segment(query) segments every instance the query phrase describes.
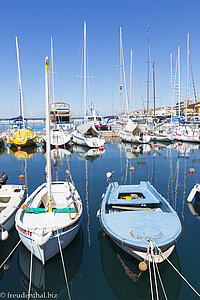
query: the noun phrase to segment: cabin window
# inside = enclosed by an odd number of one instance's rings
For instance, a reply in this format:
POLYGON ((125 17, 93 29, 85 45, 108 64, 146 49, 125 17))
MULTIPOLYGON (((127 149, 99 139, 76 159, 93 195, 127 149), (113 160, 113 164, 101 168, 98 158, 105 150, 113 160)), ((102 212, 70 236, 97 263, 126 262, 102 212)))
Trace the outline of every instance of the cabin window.
POLYGON ((119 199, 145 199, 144 195, 141 193, 133 192, 131 193, 119 193, 118 198, 119 199))

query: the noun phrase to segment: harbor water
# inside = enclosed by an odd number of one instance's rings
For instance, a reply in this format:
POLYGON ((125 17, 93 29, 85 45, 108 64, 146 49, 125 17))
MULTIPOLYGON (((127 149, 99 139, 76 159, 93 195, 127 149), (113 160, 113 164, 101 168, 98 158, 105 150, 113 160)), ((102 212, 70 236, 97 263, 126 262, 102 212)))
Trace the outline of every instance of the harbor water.
MULTIPOLYGON (((71 299, 76 300, 84 299, 91 300, 107 299, 111 300, 124 299, 144 300, 151 299, 151 295, 148 271, 142 273, 139 278, 135 275, 139 273, 138 262, 120 249, 103 234, 97 215, 101 203, 102 195, 107 187, 106 172, 114 170, 113 178, 121 184, 137 184, 142 180, 151 182, 157 190, 167 199, 178 214, 183 225, 183 233, 175 248, 174 252, 169 258, 172 263, 197 291, 200 291, 200 261, 199 257, 200 239, 200 202, 187 205, 187 198, 191 190, 196 183, 200 183, 200 153, 198 144, 155 144, 154 150, 148 145, 141 145, 134 149, 132 144, 124 143, 117 140, 111 140, 106 143, 104 152, 97 149, 90 149, 74 145, 68 149, 52 149, 52 174, 53 180, 65 180, 69 162, 74 183, 82 199, 84 208, 82 225, 80 231, 74 240, 63 252, 71 299), (196 172, 192 175, 188 172, 191 167, 196 172), (134 172, 129 171, 130 166, 136 167, 134 172)), ((44 267, 34 256, 32 263, 32 274, 30 274, 31 256, 29 251, 21 243, 0 271, 0 298, 7 299, 23 299, 27 298, 31 275, 31 299, 69 299, 60 254, 49 260, 44 267)), ((5 147, 1 149, 0 158, 0 170, 8 174, 7 184, 27 184, 28 194, 32 193, 45 179, 45 151, 41 148, 26 148, 19 151, 5 147), (25 175, 25 179, 18 179, 21 174, 25 175)), ((177 300, 199 299, 194 292, 169 264, 166 260, 158 266, 168 299, 177 300)), ((0 265, 19 241, 15 228, 14 227, 9 234, 8 240, 0 242, 0 265)), ((159 299, 165 299, 160 286, 159 287, 159 299)))

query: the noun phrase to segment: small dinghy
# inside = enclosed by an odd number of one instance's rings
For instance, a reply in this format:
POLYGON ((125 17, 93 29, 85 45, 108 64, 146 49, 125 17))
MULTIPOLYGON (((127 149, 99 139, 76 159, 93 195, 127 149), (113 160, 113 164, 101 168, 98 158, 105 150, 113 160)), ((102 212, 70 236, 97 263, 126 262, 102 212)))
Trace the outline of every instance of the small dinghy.
POLYGON ((190 203, 194 200, 193 199, 197 200, 196 199, 200 200, 200 184, 196 184, 192 189, 187 199, 187 202, 190 203))
MULTIPOLYGON (((156 190, 149 182, 141 181, 139 185, 120 185, 116 182, 110 183, 103 198, 99 213, 99 217, 101 225, 106 234, 121 248, 132 256, 139 260, 143 260, 147 262, 152 262, 159 263, 165 260, 172 252, 178 239, 179 239, 182 233, 182 226, 179 218, 177 214, 170 205, 156 190)), ((107 176, 110 180, 112 173, 108 173, 107 176)))
MULTIPOLYGON (((4 240, 8 238, 8 232, 12 227, 14 224, 14 218, 16 213, 18 209, 21 205, 24 200, 26 190, 25 186, 21 185, 8 185, 0 185, 0 227, 1 225, 0 234, 0 240, 4 240)), ((5 174, 6 176, 3 176, 4 178, 4 182, 5 184, 5 177, 8 176, 4 173, 2 171, 0 175, 5 174)))

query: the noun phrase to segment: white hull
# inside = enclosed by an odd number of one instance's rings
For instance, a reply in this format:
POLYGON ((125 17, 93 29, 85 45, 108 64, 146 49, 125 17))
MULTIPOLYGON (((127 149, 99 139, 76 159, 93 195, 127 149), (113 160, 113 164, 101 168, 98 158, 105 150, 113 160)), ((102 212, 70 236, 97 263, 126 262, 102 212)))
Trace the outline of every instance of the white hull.
MULTIPOLYGON (((66 134, 62 131, 64 130, 56 129, 58 130, 51 130, 50 133, 50 145, 53 146, 63 146, 69 143, 71 139, 71 134, 67 133, 66 134)), ((45 136, 44 141, 46 144, 46 138, 45 136)))
POLYGON ((98 148, 104 146, 105 142, 105 141, 104 137, 100 136, 96 137, 87 137, 80 133, 81 132, 76 131, 72 134, 73 142, 76 144, 89 147, 92 148, 98 148))
POLYGON ((151 138, 151 140, 155 141, 164 142, 173 142, 175 139, 175 137, 169 136, 156 135, 152 135, 151 138))
POLYGON ((136 143, 140 143, 142 144, 149 143, 151 139, 151 137, 147 135, 143 135, 142 137, 138 135, 134 135, 130 133, 122 132, 120 132, 120 137, 123 141, 127 142, 136 143))
POLYGON ((197 136, 192 136, 184 134, 176 134, 176 139, 177 141, 188 142, 200 143, 200 138, 197 136))
MULTIPOLYGON (((123 245, 119 243, 114 240, 113 240, 117 245, 130 255, 137 259, 137 260, 142 261, 152 262, 152 260, 151 256, 148 257, 146 252, 136 251, 134 250, 130 247, 123 245)), ((170 256, 173 251, 175 247, 175 245, 172 246, 166 250, 167 251, 162 252, 162 256, 158 254, 154 255, 154 262, 156 263, 160 263, 164 261, 164 260, 170 256)))
MULTIPOLYGON (((52 237, 48 240, 48 242, 43 245, 38 245, 35 240, 34 240, 30 237, 26 235, 21 233, 18 228, 17 228, 19 235, 20 238, 27 249, 42 262, 43 265, 60 251, 59 249, 58 236, 57 234, 52 237)), ((63 249, 68 246, 75 237, 79 230, 80 226, 81 218, 80 221, 76 226, 69 230, 65 232, 59 231, 59 237, 61 245, 62 250, 63 249)))

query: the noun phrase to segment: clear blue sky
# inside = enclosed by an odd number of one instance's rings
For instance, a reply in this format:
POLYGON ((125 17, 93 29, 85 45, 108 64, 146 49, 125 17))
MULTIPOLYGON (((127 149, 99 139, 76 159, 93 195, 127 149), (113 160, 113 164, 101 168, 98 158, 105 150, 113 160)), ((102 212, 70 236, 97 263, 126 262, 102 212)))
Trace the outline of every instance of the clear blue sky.
MULTIPOLYGON (((197 98, 200 92, 200 63, 199 50, 200 46, 199 21, 200 4, 199 0, 183 1, 154 0, 150 1, 128 0, 121 1, 115 0, 75 0, 71 1, 65 0, 37 0, 21 1, 11 0, 0 2, 0 100, 1 106, 0 117, 12 117, 19 114, 18 77, 16 53, 14 36, 17 35, 20 47, 20 57, 25 116, 44 116, 44 62, 45 56, 50 56, 50 33, 53 37, 54 49, 55 93, 56 99, 70 102, 72 115, 83 115, 83 107, 82 68, 83 28, 84 19, 87 21, 87 37, 88 77, 88 103, 93 102, 100 113, 104 114, 118 113, 120 108, 119 91, 119 27, 122 26, 127 83, 129 88, 129 76, 130 50, 133 49, 133 80, 132 93, 133 99, 132 108, 142 108, 141 94, 146 103, 146 43, 147 39, 146 30, 148 24, 150 28, 150 41, 151 61, 155 60, 157 106, 170 105, 170 51, 173 51, 174 63, 176 60, 178 43, 180 44, 181 54, 181 93, 183 99, 185 97, 186 75, 186 56, 187 32, 190 32, 190 48, 197 98)), ((190 75, 189 94, 193 99, 193 91, 190 75)))

